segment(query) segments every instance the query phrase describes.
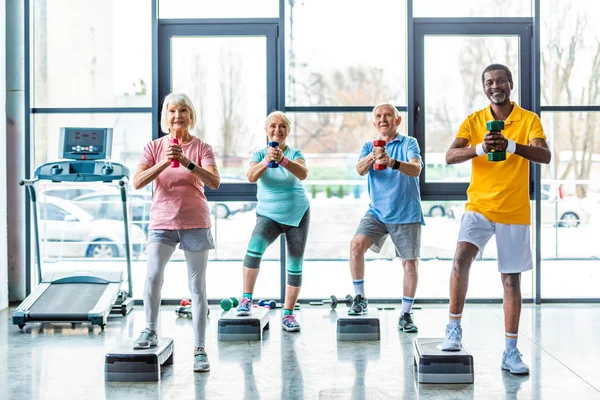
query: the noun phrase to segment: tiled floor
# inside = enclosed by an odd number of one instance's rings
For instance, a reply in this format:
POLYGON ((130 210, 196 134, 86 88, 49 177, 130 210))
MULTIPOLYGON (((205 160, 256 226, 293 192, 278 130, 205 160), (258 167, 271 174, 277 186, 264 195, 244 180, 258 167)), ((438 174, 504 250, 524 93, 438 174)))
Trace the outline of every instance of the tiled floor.
MULTIPOLYGON (((28 324, 22 332, 10 323, 11 310, 0 311, 0 399, 260 399, 438 399, 600 399, 600 306, 572 305, 523 306, 519 347, 532 372, 527 377, 516 377, 500 370, 500 360, 504 344, 502 305, 468 305, 463 318, 464 342, 475 358, 475 383, 470 385, 425 385, 416 383, 413 368, 412 342, 416 335, 398 332, 396 327, 399 310, 379 312, 382 329, 381 342, 336 342, 336 316, 327 307, 303 306, 298 315, 304 330, 300 333, 289 333, 279 330, 280 311, 272 311, 271 327, 261 342, 218 342, 216 333, 219 310, 213 307, 208 328, 207 346, 212 372, 201 374, 192 372, 192 329, 190 320, 177 318, 172 307, 163 307, 161 314, 162 333, 175 341, 175 364, 164 369, 159 383, 104 383, 104 355, 126 338, 136 336, 144 326, 144 313, 139 305, 128 318, 111 320, 105 331, 85 325, 73 329, 70 324, 28 324)), ((447 306, 425 306, 415 312, 415 321, 419 327, 421 337, 440 337, 447 320, 447 306)))

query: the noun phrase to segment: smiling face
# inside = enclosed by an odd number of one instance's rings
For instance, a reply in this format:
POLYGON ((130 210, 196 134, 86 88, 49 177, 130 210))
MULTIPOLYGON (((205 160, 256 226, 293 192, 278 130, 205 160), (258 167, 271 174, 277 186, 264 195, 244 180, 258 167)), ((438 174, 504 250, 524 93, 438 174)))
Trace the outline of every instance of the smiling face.
POLYGON ((508 76, 505 70, 501 69, 492 70, 485 73, 483 79, 483 89, 486 96, 493 104, 501 106, 510 103, 510 94, 513 88, 513 85, 508 76))
POLYGON ((394 107, 387 105, 382 105, 377 108, 374 112, 373 124, 383 138, 385 136, 391 137, 396 135, 399 126, 401 122, 401 116, 396 117, 394 107))
POLYGON ((171 130, 178 131, 183 131, 187 130, 191 123, 191 113, 188 107, 184 105, 169 104, 167 108, 167 119, 168 125, 171 130))
POLYGON ((270 142, 274 141, 279 142, 279 146, 282 147, 285 145, 285 141, 289 133, 289 127, 284 119, 277 115, 273 115, 268 118, 265 129, 267 135, 270 142))

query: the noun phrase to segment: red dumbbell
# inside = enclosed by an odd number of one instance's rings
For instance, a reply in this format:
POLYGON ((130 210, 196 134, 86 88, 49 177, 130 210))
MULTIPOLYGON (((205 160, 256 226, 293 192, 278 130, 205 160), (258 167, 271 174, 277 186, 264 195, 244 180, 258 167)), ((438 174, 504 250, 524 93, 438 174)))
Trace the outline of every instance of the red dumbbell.
MULTIPOLYGON (((180 162, 177 160, 171 160, 171 164, 170 162, 171 167, 176 168, 177 168, 180 166, 180 162)), ((179 139, 177 138, 172 138, 171 141, 172 144, 179 144, 179 139)))
MULTIPOLYGON (((374 140, 373 143, 374 147, 385 147, 386 143, 384 140, 374 140)), ((384 170, 388 167, 384 164, 380 164, 376 163, 373 166, 374 170, 384 170)))
POLYGON ((191 301, 192 300, 186 299, 182 299, 180 302, 180 306, 183 306, 184 307, 192 304, 191 301))

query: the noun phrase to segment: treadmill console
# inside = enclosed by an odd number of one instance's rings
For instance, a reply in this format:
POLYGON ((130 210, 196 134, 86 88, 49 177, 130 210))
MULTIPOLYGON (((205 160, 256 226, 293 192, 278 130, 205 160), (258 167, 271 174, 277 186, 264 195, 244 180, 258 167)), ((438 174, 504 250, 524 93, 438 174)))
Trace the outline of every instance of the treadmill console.
POLYGON ((129 171, 127 167, 121 164, 110 161, 112 145, 113 128, 76 128, 64 127, 60 129, 59 144, 59 157, 64 160, 45 163, 36 169, 35 176, 40 179, 56 182, 110 182, 129 177, 129 171))
POLYGON ((64 127, 60 129, 59 144, 59 152, 58 157, 64 159, 87 160, 95 160, 110 159, 112 144, 112 128, 72 128, 64 127))

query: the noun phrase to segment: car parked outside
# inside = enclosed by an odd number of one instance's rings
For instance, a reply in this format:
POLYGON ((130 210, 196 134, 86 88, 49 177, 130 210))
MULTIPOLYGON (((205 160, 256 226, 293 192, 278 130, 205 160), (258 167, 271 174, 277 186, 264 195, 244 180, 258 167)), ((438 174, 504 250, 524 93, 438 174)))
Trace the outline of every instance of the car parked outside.
MULTIPOLYGON (((59 198, 47 196, 40 196, 38 203, 39 207, 39 226, 40 244, 42 256, 55 258, 76 257, 100 258, 125 257, 125 234, 122 220, 108 219, 95 219, 91 214, 69 201, 59 198)), ((132 256, 138 258, 144 249, 145 239, 145 234, 139 226, 132 225, 130 231, 130 240, 132 244, 132 256)))

